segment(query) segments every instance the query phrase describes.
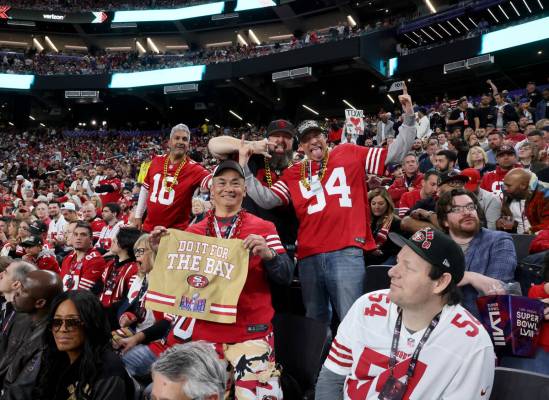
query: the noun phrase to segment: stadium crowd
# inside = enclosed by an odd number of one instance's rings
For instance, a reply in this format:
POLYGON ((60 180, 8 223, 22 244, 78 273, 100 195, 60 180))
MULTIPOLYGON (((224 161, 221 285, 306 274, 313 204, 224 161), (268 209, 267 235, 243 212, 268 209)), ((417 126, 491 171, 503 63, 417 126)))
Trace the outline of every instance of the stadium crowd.
MULTIPOLYGON (((316 388, 316 399, 357 398, 400 398, 413 392, 416 398, 488 398, 492 389, 496 356, 490 337, 479 321, 478 296, 510 294, 521 268, 512 234, 531 235, 529 266, 537 271, 537 277, 519 281, 524 295, 549 303, 549 168, 549 87, 540 91, 534 82, 509 94, 487 80, 487 90, 478 98, 436 101, 428 107, 417 106, 405 89, 397 109, 366 118, 364 135, 347 135, 342 121, 292 123, 281 119, 245 131, 179 124, 168 131, 149 132, 65 131, 6 132, 0 150, 0 292, 2 296, 0 352, 0 399, 133 399, 134 393, 148 385, 154 399, 221 398, 227 392, 236 399, 281 398, 286 375, 277 367, 272 320, 275 313, 301 313, 333 329, 333 341, 328 341, 316 388), (148 289, 161 264, 163 238, 176 234, 168 228, 221 239, 239 238, 249 253, 248 275, 235 304, 236 322, 228 324, 158 311, 149 305, 168 297, 148 289), (367 271, 370 265, 389 265, 390 288, 365 294, 365 284, 376 278, 367 271), (302 307, 288 293, 289 284, 300 286, 302 307)), ((536 353, 528 358, 497 354, 498 364, 549 374, 549 322, 543 322, 536 353)), ((198 298, 179 306, 198 307, 198 298)))

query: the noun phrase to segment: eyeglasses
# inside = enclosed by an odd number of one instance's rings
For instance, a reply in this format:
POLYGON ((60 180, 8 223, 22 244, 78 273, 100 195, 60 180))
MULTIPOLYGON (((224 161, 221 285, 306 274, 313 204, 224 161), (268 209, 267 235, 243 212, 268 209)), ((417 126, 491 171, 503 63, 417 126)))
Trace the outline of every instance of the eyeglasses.
POLYGON ((136 248, 138 249, 134 249, 134 255, 136 256, 140 256, 144 255, 147 250, 148 249, 142 248, 136 248))
POLYGON ((53 331, 58 332, 64 324, 67 331, 71 332, 82 326, 83 326, 83 321, 82 321, 78 318, 72 318, 64 319, 60 318, 57 318, 53 319, 51 324, 53 331))
POLYGON ((471 212, 475 211, 477 210, 477 206, 473 203, 470 203, 464 206, 453 206, 450 208, 450 212, 453 213, 460 214, 464 213, 465 210, 471 212))

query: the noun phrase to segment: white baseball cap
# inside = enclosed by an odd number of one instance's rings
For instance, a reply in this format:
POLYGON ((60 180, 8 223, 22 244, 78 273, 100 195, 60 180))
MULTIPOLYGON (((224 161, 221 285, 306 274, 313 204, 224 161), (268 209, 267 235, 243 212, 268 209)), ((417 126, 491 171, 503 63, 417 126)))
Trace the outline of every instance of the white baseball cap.
POLYGON ((73 203, 67 202, 62 204, 61 210, 76 211, 76 207, 73 203))

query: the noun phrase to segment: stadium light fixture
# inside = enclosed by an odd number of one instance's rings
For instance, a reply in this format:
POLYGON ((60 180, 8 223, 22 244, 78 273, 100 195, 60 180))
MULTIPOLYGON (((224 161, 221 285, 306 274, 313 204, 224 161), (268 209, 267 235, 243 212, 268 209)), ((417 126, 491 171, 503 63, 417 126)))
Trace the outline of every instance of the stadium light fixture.
POLYGON ((45 127, 46 127, 46 125, 42 123, 39 123, 40 126, 45 127))
POLYGON ((442 25, 439 22, 438 25, 444 32, 450 36, 452 36, 450 32, 442 25))
POLYGON ((34 122, 35 118, 31 115, 29 115, 29 119, 33 120, 34 122))
POLYGON ((500 3, 498 6, 501 11, 508 21, 510 19, 506 12, 505 11, 502 7, 500 3))
POLYGON ((92 126, 94 126, 98 123, 97 122, 96 120, 92 120, 91 123, 92 126))
POLYGON ((207 43, 205 46, 206 48, 219 47, 231 46, 232 45, 232 41, 227 41, 223 42, 207 43))
POLYGON ((241 34, 237 34, 237 38, 240 43, 245 46, 248 46, 247 42, 245 40, 242 36, 241 34))
POLYGON ((442 39, 443 39, 442 35, 431 26, 430 28, 429 26, 430 29, 442 39))
POLYGON ((395 101, 390 94, 387 94, 387 97, 394 105, 395 101))
POLYGON ((261 43, 258 38, 255 34, 252 29, 249 29, 248 33, 252 40, 258 45, 262 44, 261 43))
POLYGON ((13 123, 9 121, 8 124, 11 126, 15 126, 14 123, 13 123))
POLYGON ((411 32, 419 38, 417 39, 423 39, 420 35, 415 32, 411 32))
POLYGON ((542 10, 544 10, 544 7, 540 0, 537 0, 539 5, 542 10))
POLYGON ((430 0, 425 0, 425 3, 429 9, 433 14, 437 12, 435 8, 431 2, 430 0))
POLYGON ((451 22, 452 21, 447 21, 447 22, 458 34, 462 34, 461 33, 451 22))
POLYGON ((528 4, 526 0, 523 0, 523 2, 528 10, 530 14, 531 12, 532 14, 532 11, 528 4))
POLYGON ((45 49, 44 48, 41 44, 37 39, 38 38, 33 38, 33 43, 36 49, 40 52, 41 52, 45 49))
POLYGON ((156 53, 160 53, 159 49, 158 48, 154 42, 149 36, 147 39, 147 43, 152 50, 156 53))
POLYGON ((434 38, 430 35, 422 28, 420 30, 430 39, 434 41, 434 38))
POLYGON ((342 102, 354 110, 356 110, 356 109, 352 104, 347 101, 348 100, 343 99, 342 102))
POLYGON ((459 18, 458 16, 457 20, 466 30, 468 32, 470 31, 468 27, 467 27, 459 18))
POLYGON ((269 36, 269 39, 272 40, 278 41, 279 40, 291 39, 293 36, 293 34, 285 34, 281 35, 269 36))
POLYGON ((51 49, 57 53, 58 52, 59 52, 57 48, 48 36, 45 36, 44 38, 45 42, 49 45, 51 49))
POLYGON ((302 104, 302 107, 314 114, 317 115, 319 115, 319 113, 315 110, 308 106, 304 104, 302 104))
POLYGON ((136 41, 136 46, 138 50, 141 54, 143 54, 147 52, 143 45, 137 40, 136 41))
POLYGON ((106 126, 107 125, 107 121, 102 121, 102 126, 106 126))
POLYGON ((252 123, 251 125, 248 121, 246 124, 246 125, 251 128, 252 127, 252 123))
POLYGON ((229 113, 233 115, 235 117, 241 121, 243 121, 243 118, 239 115, 233 111, 231 110, 229 110, 229 113))
POLYGON ((492 17, 496 22, 497 23, 499 23, 499 21, 490 9, 489 8, 487 9, 490 14, 492 17))
POLYGON ((209 122, 211 121, 207 118, 205 118, 205 122, 209 122))
POLYGON ((478 27, 477 23, 475 23, 475 22, 470 16, 469 18, 470 22, 476 27, 478 27))
POLYGON ((517 15, 518 16, 520 17, 521 16, 519 12, 512 1, 510 1, 510 3, 513 9, 517 15))
POLYGON ((221 128, 220 125, 216 124, 214 126, 219 129, 221 128))
POLYGON ((404 35, 411 41, 415 44, 417 45, 417 42, 406 33, 404 35))
POLYGON ((348 14, 347 19, 351 27, 355 27, 357 24, 353 17, 350 14, 349 16, 348 14))

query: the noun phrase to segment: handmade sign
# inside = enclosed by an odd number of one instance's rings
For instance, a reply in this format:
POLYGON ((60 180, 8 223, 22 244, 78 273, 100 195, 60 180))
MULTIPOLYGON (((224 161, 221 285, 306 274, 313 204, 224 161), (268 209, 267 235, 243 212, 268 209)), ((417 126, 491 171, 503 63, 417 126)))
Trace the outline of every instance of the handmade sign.
POLYGON ((350 109, 346 109, 345 112, 346 121, 345 124, 346 129, 345 130, 345 134, 358 135, 364 135, 364 115, 363 110, 350 109))
POLYGON ((169 228, 169 234, 161 239, 153 270, 149 275, 149 285, 146 297, 146 307, 153 310, 221 323, 236 323, 237 305, 239 297, 247 278, 249 255, 241 239, 224 239, 193 234, 169 228))

